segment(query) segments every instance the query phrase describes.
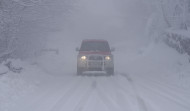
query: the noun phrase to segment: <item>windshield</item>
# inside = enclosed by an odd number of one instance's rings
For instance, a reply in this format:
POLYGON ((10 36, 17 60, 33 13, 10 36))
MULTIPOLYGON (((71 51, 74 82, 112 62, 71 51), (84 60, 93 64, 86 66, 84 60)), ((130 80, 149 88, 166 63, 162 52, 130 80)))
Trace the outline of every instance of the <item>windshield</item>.
POLYGON ((110 51, 110 46, 109 48, 108 42, 101 42, 97 41, 99 42, 95 41, 90 41, 86 42, 83 42, 81 46, 80 51, 110 51))

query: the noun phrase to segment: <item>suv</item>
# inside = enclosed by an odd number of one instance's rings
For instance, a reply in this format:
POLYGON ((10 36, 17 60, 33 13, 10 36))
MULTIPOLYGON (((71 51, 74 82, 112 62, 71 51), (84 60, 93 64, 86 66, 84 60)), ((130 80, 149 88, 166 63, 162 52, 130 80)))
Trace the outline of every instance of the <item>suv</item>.
POLYGON ((81 75, 91 73, 98 73, 110 75, 114 75, 114 63, 113 56, 111 52, 112 51, 114 51, 114 49, 110 49, 108 42, 109 41, 104 40, 94 39, 86 39, 88 40, 83 40, 80 49, 76 47, 76 51, 79 51, 77 59, 77 75, 81 75))

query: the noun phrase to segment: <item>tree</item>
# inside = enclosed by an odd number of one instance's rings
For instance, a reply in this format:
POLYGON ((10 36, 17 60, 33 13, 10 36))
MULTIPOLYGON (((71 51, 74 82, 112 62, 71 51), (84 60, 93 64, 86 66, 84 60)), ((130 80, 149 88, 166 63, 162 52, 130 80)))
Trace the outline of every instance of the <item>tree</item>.
POLYGON ((188 13, 188 2, 190 1, 186 0, 162 0, 160 1, 161 3, 162 12, 163 14, 165 19, 168 24, 168 26, 173 28, 180 29, 187 29, 187 21, 188 15, 187 17, 188 13))
POLYGON ((11 50, 10 47, 15 38, 14 37, 17 30, 17 26, 18 26, 21 19, 21 15, 20 14, 22 13, 20 13, 23 9, 24 7, 11 0, 1 0, 0 3, 0 30, 1 28, 0 33, 0 45, 1 43, 0 50, 0 54, 2 54, 2 55, 6 52, 11 52, 12 48, 11 50))
MULTIPOLYGON (((47 26, 47 25, 42 28, 40 28, 40 24, 46 24, 50 23, 55 13, 55 12, 60 10, 61 14, 67 12, 65 11, 71 8, 70 6, 72 0, 53 0, 55 1, 49 0, 0 0, 0 57, 3 57, 2 56, 6 58, 10 57, 10 56, 18 58, 22 58, 23 56, 27 56, 27 52, 32 52, 32 50, 35 50, 34 46, 40 46, 45 41, 46 37, 44 33, 45 28, 51 27, 49 26, 51 25, 47 26), (32 31, 35 33, 34 30, 38 30, 38 33, 45 36, 41 36, 31 35, 32 31), (25 34, 26 29, 27 27, 28 34, 23 35, 24 32, 25 34), (53 6, 57 4, 60 4, 60 6, 61 7, 53 6), (40 13, 38 14, 35 13, 40 13)), ((35 49, 40 48, 42 47, 38 47, 35 49)))

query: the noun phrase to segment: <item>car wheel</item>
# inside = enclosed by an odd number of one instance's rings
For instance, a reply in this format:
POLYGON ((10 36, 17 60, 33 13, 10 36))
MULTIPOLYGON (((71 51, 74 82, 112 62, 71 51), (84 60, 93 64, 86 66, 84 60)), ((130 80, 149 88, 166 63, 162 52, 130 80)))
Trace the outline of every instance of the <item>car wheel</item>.
POLYGON ((77 67, 77 74, 78 76, 82 75, 83 70, 82 69, 82 68, 77 67))
POLYGON ((114 75, 114 68, 111 68, 107 69, 107 74, 110 75, 114 75))

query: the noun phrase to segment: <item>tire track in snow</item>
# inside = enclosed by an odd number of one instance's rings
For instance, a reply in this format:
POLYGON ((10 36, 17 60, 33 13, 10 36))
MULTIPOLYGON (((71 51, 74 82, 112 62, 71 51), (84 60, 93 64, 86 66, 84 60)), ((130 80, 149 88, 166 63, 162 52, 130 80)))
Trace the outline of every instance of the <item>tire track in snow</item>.
POLYGON ((122 110, 121 107, 108 97, 107 96, 104 92, 103 94, 103 91, 101 91, 97 84, 97 78, 95 78, 92 83, 90 88, 88 89, 79 102, 73 111, 83 111, 85 106, 86 106, 87 103, 89 99, 92 95, 93 92, 96 92, 100 98, 101 100, 104 104, 109 110, 110 111, 124 111, 126 110, 122 110))
MULTIPOLYGON (((140 77, 145 79, 142 80, 147 80, 151 82, 151 86, 152 84, 153 86, 158 88, 165 92, 165 94, 163 92, 163 95, 169 95, 171 96, 168 98, 176 99, 176 101, 180 102, 180 101, 184 103, 186 103, 186 101, 190 99, 189 91, 185 92, 185 90, 181 90, 180 88, 177 88, 171 85, 169 85, 166 83, 161 82, 157 80, 154 80, 149 77, 146 78, 141 76, 140 77), (182 98, 181 95, 182 94, 186 96, 187 97, 182 98), (173 98, 174 97, 176 98, 173 98)), ((189 106, 189 104, 186 104, 186 106, 189 106)), ((142 82, 145 83, 147 82, 142 82)), ((143 85, 146 86, 148 85, 143 85)))
MULTIPOLYGON (((60 92, 63 90, 59 88, 62 87, 60 86, 65 87, 66 85, 66 84, 61 85, 60 82, 60 80, 63 78, 58 78, 60 79, 54 79, 55 82, 54 83, 48 82, 48 85, 46 82, 46 85, 42 87, 41 88, 38 92, 34 93, 31 97, 27 98, 29 101, 27 102, 23 101, 21 102, 25 103, 25 106, 23 107, 18 107, 17 111, 18 110, 23 111, 41 111, 43 109, 47 110, 51 109, 53 105, 52 104, 56 103, 53 101, 55 101, 59 100, 59 96, 52 97, 52 94, 57 95, 59 95, 59 91, 60 92), (51 104, 49 105, 47 107, 47 104, 51 104), (56 93, 55 91, 56 89, 56 93), (50 101, 51 99, 51 103, 50 101)), ((72 85, 74 83, 71 83, 72 79, 68 78, 68 79, 64 81, 69 84, 67 85, 72 85)), ((23 105, 22 103, 21 105, 23 105)))
POLYGON ((106 96, 108 95, 106 95, 99 89, 96 90, 102 101, 107 107, 109 110, 110 111, 122 111, 122 109, 117 105, 119 104, 117 104, 109 98, 106 96))
POLYGON ((97 84, 95 80, 94 80, 91 85, 91 86, 86 92, 83 96, 82 98, 77 105, 74 110, 75 111, 83 111, 85 105, 88 101, 91 95, 94 90, 95 88, 96 90, 97 84))
POLYGON ((126 79, 128 82, 129 80, 129 82, 133 88, 134 92, 136 97, 135 97, 137 101, 139 109, 139 111, 148 111, 147 107, 144 101, 140 96, 140 94, 139 94, 137 89, 132 78, 127 74, 121 73, 118 74, 120 75, 126 79))
MULTIPOLYGON (((96 92, 98 95, 103 104, 107 107, 108 111, 126 111, 126 109, 121 105, 123 104, 118 104, 118 103, 113 96, 117 93, 115 92, 117 89, 117 88, 113 86, 115 86, 112 79, 116 77, 114 76, 112 76, 110 77, 102 80, 101 78, 98 82, 99 83, 96 89, 96 92), (111 89, 111 93, 110 91, 111 89)), ((124 98, 123 98, 121 99, 126 99, 124 98)))
POLYGON ((182 106, 184 108, 188 110, 189 109, 190 109, 188 101, 181 97, 180 98, 181 94, 173 94, 177 92, 173 91, 173 92, 169 90, 164 88, 165 86, 164 87, 160 84, 156 83, 155 84, 153 80, 149 80, 153 82, 153 83, 150 84, 154 86, 154 88, 148 87, 146 85, 140 84, 142 88, 143 87, 145 89, 148 89, 146 90, 145 91, 149 90, 147 91, 151 92, 150 91, 154 94, 157 95, 162 98, 175 104, 176 105, 182 106))
POLYGON ((50 111, 59 111, 65 104, 69 99, 75 92, 79 87, 81 83, 82 79, 81 76, 80 79, 73 85, 75 86, 73 86, 66 92, 65 93, 59 100, 55 105, 50 111))
MULTIPOLYGON (((151 82, 151 84, 154 84, 161 87, 164 86, 166 86, 162 88, 168 89, 169 88, 171 90, 173 90, 169 92, 175 93, 173 92, 179 91, 180 88, 174 86, 176 85, 173 85, 173 86, 163 81, 162 82, 152 78, 148 76, 146 76, 146 79, 144 76, 140 75, 138 75, 138 79, 139 77, 144 79, 141 80, 147 80, 151 82)), ((180 94, 181 92, 189 97, 190 97, 189 95, 189 91, 181 90, 180 89, 180 94)))
POLYGON ((134 111, 132 110, 136 111, 139 106, 137 101, 138 101, 136 96, 136 92, 135 92, 133 87, 129 81, 125 81, 127 80, 121 76, 115 76, 115 79, 114 77, 112 81, 114 84, 112 85, 115 85, 116 91, 116 98, 115 102, 116 100, 118 104, 122 109, 125 109, 125 111, 134 111), (122 79, 124 80, 121 80, 122 79), (135 101, 137 102, 134 102, 135 101))
MULTIPOLYGON (((98 87, 102 89, 101 91, 103 94, 100 95, 106 95, 107 97, 106 101, 107 99, 108 101, 108 99, 112 101, 113 102, 109 104, 115 104, 116 107, 119 107, 114 109, 116 110, 117 111, 117 110, 122 111, 131 111, 132 109, 131 107, 132 105, 128 98, 125 96, 129 96, 130 98, 129 94, 130 95, 128 90, 122 89, 124 88, 119 85, 118 86, 118 82, 119 82, 121 81, 116 81, 117 77, 116 79, 117 76, 112 76, 114 77, 110 77, 107 82, 109 83, 105 84, 107 83, 103 83, 103 86, 101 83, 101 87, 98 87), (108 93, 105 94, 105 92, 106 92, 108 93)), ((124 83, 123 85, 125 85, 124 83)), ((111 108, 113 109, 115 108, 113 108, 111 108)))

